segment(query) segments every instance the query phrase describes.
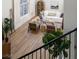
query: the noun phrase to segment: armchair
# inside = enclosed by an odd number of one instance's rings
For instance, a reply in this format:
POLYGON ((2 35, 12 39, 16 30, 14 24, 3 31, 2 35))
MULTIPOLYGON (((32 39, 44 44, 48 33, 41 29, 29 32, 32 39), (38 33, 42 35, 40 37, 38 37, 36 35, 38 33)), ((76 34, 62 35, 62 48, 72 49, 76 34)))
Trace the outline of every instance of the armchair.
POLYGON ((55 27, 54 24, 46 24, 47 26, 47 32, 50 32, 55 31, 55 27))

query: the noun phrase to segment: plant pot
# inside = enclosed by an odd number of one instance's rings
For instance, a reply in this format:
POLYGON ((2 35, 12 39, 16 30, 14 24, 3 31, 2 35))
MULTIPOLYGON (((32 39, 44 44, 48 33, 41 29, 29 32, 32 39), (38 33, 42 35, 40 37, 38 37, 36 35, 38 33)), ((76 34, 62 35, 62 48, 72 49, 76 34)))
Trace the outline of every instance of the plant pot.
POLYGON ((12 59, 10 58, 11 54, 11 43, 7 42, 7 43, 2 44, 2 57, 7 57, 5 58, 3 59, 12 59))
POLYGON ((5 42, 8 42, 8 37, 6 37, 5 40, 5 42))

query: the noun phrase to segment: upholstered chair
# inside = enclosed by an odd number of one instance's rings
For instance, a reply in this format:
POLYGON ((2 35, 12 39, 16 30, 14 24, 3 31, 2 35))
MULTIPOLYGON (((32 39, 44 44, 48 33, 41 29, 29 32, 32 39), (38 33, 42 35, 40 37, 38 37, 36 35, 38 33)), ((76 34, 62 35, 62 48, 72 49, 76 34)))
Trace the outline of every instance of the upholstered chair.
POLYGON ((53 23, 51 24, 47 23, 49 24, 45 24, 47 25, 47 32, 50 32, 55 31, 55 27, 53 23))

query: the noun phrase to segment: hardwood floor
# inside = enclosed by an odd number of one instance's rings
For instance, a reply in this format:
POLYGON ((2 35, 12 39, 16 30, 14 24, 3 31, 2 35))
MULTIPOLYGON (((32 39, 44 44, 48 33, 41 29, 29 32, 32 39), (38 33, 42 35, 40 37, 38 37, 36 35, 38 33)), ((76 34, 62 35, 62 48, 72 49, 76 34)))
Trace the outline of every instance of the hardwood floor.
POLYGON ((32 33, 28 32, 28 23, 26 23, 24 24, 14 32, 11 36, 11 59, 16 59, 21 56, 39 47, 43 45, 42 40, 43 33, 39 32, 40 33, 32 33))

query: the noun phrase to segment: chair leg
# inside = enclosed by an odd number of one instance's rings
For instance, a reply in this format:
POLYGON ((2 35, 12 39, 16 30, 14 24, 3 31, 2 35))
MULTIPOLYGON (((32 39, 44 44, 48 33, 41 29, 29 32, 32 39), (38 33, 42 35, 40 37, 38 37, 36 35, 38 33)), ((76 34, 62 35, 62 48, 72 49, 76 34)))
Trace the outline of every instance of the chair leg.
POLYGON ((28 26, 28 31, 29 33, 30 29, 28 26))

